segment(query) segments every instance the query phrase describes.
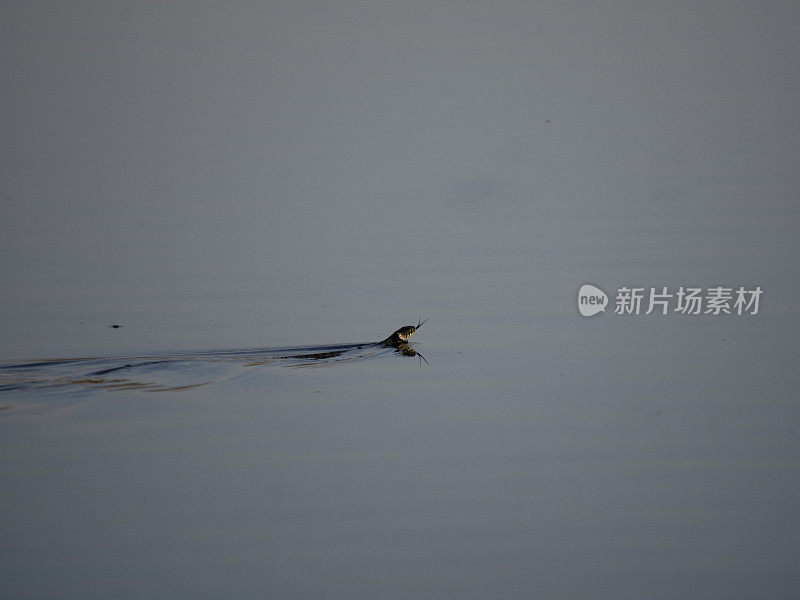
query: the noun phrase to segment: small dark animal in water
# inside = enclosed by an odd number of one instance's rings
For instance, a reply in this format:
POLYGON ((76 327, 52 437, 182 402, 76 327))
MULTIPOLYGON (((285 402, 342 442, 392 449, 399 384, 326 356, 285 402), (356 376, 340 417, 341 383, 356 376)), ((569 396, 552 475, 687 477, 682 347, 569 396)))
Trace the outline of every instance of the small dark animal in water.
POLYGON ((329 350, 282 356, 278 358, 312 359, 317 360, 326 360, 338 357, 353 349, 358 349, 372 347, 378 347, 391 348, 397 353, 406 356, 418 356, 421 362, 429 363, 424 357, 411 346, 407 342, 414 334, 427 321, 421 321, 418 319, 417 325, 410 325, 402 327, 383 340, 376 342, 361 344, 357 344, 335 347, 329 350))
POLYGON ((427 320, 421 322, 418 318, 418 325, 410 325, 402 327, 394 332, 388 337, 380 342, 378 343, 387 346, 392 346, 407 342, 414 334, 427 320))
POLYGON ((123 327, 121 325, 117 324, 113 324, 108 327, 112 328, 116 328, 115 329, 123 327))

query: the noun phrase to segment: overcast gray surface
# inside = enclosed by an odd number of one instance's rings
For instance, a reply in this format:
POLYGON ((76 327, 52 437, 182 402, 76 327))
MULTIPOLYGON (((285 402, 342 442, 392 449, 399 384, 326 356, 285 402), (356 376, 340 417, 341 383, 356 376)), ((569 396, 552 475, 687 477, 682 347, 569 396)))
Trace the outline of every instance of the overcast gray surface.
MULTIPOLYGON (((5 3, 2 16, 3 134, 2 182, 3 326, 2 355, 13 358, 81 349, 85 330, 63 331, 64 322, 86 322, 88 305, 100 319, 168 323, 191 314, 203 328, 213 318, 218 330, 198 342, 246 336, 315 343, 326 328, 335 342, 346 338, 358 315, 368 331, 386 329, 386 320, 460 305, 497 310, 506 299, 490 278, 513 270, 537 304, 566 302, 580 282, 563 277, 569 297, 544 274, 579 268, 603 285, 603 269, 624 268, 643 283, 729 285, 771 282, 769 302, 779 304, 798 291, 792 260, 798 253, 798 49, 796 8, 780 3, 464 3, 412 4, 344 3, 48 4, 5 3), (259 301, 239 307, 236 295, 255 292, 259 301)), ((152 344, 169 345, 158 327, 152 344)))
POLYGON ((3 360, 376 340, 420 316, 432 319, 419 334, 430 370, 399 358, 304 372, 279 369, 179 396, 112 395, 59 397, 54 403, 78 409, 19 420, 3 411, 4 514, 3 557, 17 575, 6 584, 17 598, 37 580, 28 597, 106 595, 149 598, 148 585, 173 593, 332 597, 542 597, 643 598, 784 597, 800 585, 797 362, 800 232, 800 7, 778 2, 140 3, 5 3, 0 10, 2 160, 0 164, 0 356, 3 360), (574 294, 587 281, 612 292, 619 286, 763 287, 759 316, 578 316, 574 294), (197 497, 203 508, 178 511, 197 497))

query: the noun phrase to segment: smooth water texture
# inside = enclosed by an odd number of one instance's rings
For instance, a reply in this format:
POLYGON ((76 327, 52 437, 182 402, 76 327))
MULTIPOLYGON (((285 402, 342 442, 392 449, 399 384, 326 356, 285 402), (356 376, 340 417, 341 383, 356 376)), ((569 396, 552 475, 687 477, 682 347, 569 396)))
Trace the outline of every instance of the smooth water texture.
POLYGON ((93 378, 123 379, 119 384, 78 382, 28 394, 0 393, 4 493, 0 502, 5 523, 7 590, 32 590, 30 597, 145 596, 154 590, 212 598, 220 595, 446 597, 524 596, 530 590, 560 596, 669 597, 698 594, 736 596, 780 595, 796 586, 798 446, 797 403, 778 383, 793 378, 792 365, 769 357, 784 337, 763 335, 769 321, 730 321, 723 341, 713 321, 581 319, 576 313, 544 320, 513 335, 515 318, 459 323, 432 319, 417 337, 431 366, 384 348, 369 357, 348 346, 352 360, 271 358, 267 351, 201 353, 160 360, 98 359, 35 365, 39 375, 94 370, 93 378), (641 327, 658 339, 659 345, 644 343, 641 327), (111 365, 123 367, 119 373, 95 374, 111 365))
POLYGON ((800 409, 798 397, 800 174, 800 6, 791 3, 543 1, 126 3, 5 3, 0 12, 0 72, 3 76, 0 159, 0 599, 170 598, 446 599, 545 598, 632 600, 787 599, 800 589, 800 409), (614 314, 617 289, 763 289, 758 314, 614 314), (578 290, 586 283, 605 291, 613 306, 587 319, 578 312, 578 290), (427 318, 405 351, 369 344, 427 318))

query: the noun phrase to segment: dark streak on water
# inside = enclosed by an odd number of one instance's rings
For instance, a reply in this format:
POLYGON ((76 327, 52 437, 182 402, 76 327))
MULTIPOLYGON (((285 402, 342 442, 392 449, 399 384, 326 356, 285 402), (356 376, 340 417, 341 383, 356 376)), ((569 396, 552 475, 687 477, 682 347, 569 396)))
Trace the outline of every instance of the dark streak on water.
POLYGON ((368 360, 393 355, 418 356, 410 345, 386 346, 376 343, 213 351, 173 354, 158 356, 62 358, 34 362, 20 361, 0 365, 0 392, 23 392, 48 389, 102 388, 114 390, 135 389, 154 392, 165 391, 183 391, 227 379, 241 373, 243 368, 278 366, 294 368, 327 367, 340 363, 368 360))

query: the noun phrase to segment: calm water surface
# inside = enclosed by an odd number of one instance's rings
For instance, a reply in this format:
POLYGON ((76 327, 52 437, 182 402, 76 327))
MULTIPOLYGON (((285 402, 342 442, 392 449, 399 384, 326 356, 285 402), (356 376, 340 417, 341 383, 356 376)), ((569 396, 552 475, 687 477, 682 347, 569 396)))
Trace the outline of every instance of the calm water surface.
MULTIPOLYGON (((413 340, 430 364, 389 351, 347 354, 318 361, 277 358, 264 350, 177 354, 166 358, 108 358, 35 366, 39 386, 0 393, 0 435, 4 584, 8 597, 45 598, 182 596, 460 598, 551 596, 580 598, 781 597, 800 583, 797 570, 800 430, 795 402, 775 383, 791 377, 791 363, 767 358, 785 343, 779 322, 730 319, 724 341, 718 334, 719 322, 614 317, 580 318, 572 307, 565 311, 532 310, 513 315, 433 315, 413 340), (62 383, 77 371, 90 380, 115 375, 129 384, 62 383)), ((405 323, 387 323, 383 334, 405 323)))
POLYGON ((786 600, 800 590, 800 351, 799 206, 800 4, 788 2, 476 2, 337 2, 5 2, 0 12, 2 100, 0 166, 0 599, 397 599, 786 600), (762 287, 759 315, 579 316, 575 292, 586 282, 612 293, 621 286, 762 287), (417 318, 430 319, 413 340, 419 357, 346 345, 378 340, 417 318), (345 352, 323 358, 285 358, 285 348, 330 346, 345 352))

